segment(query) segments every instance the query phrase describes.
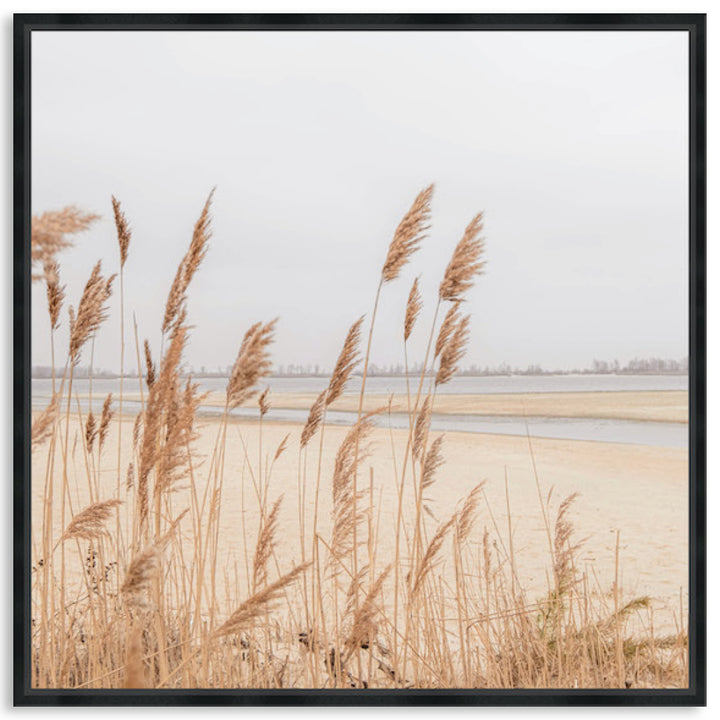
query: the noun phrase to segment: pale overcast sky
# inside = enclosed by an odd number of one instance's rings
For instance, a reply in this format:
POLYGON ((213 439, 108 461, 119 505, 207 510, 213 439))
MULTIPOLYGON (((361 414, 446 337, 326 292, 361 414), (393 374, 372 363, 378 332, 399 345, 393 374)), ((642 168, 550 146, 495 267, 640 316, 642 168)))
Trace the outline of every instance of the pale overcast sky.
MULTIPOLYGON (((467 364, 559 367, 589 366, 593 358, 627 360, 637 356, 681 357, 687 354, 688 155, 687 36, 679 32, 281 32, 84 32, 34 32, 32 38, 32 185, 34 213, 74 204, 104 218, 60 257, 61 273, 74 306, 97 258, 108 272, 117 271, 118 257, 110 197, 119 197, 134 230, 124 279, 131 359, 134 355, 131 318, 136 313, 140 338, 149 337, 157 353, 166 295, 208 192, 216 185, 211 247, 190 291, 189 318, 194 327, 186 358, 190 365, 212 369, 231 364, 250 323, 279 316, 275 362, 332 366, 349 324, 371 309, 379 274, 393 231, 420 188, 436 182, 431 235, 413 261, 383 292, 371 362, 402 363, 402 317, 412 277, 419 274, 426 308, 410 349, 412 362, 421 358, 439 280, 464 227, 476 212, 484 210, 488 265, 466 303, 473 317, 467 364)), ((111 316, 95 342, 95 365, 107 369, 119 368, 119 305, 114 297, 111 316)), ((33 287, 33 364, 49 364, 49 332, 43 287, 33 287)), ((57 347, 66 347, 66 314, 57 347)))

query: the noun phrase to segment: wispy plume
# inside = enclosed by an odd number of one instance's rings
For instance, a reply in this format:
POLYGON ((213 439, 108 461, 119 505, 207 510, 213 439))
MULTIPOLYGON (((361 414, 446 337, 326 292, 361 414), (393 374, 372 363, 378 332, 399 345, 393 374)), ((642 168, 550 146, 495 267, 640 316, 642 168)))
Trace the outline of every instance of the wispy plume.
POLYGON ((189 248, 179 265, 167 299, 162 328, 163 333, 171 332, 173 327, 183 324, 182 314, 187 298, 187 290, 194 275, 206 255, 208 242, 211 236, 210 220, 210 209, 214 192, 214 188, 207 199, 200 216, 195 225, 189 248))
POLYGON ((99 261, 94 268, 82 294, 76 315, 72 314, 69 353, 72 362, 75 366, 79 361, 82 348, 89 338, 95 334, 108 315, 107 302, 111 295, 115 274, 106 279, 101 276, 101 262, 99 261))
POLYGON ((364 415, 350 428, 337 451, 334 468, 332 486, 333 516, 333 525, 331 546, 334 559, 339 560, 347 556, 351 550, 354 536, 353 528, 361 524, 363 519, 363 512, 357 512, 357 502, 364 494, 355 488, 353 480, 359 466, 369 454, 369 449, 365 443, 372 429, 371 418, 387 410, 384 406, 364 415))
POLYGON ((57 262, 53 260, 46 263, 44 267, 44 275, 46 283, 46 291, 51 327, 54 330, 59 327, 59 317, 65 295, 65 286, 60 286, 59 281, 59 267, 57 262))
POLYGON ((127 258, 129 245, 131 237, 131 232, 125 215, 121 208, 120 202, 113 196, 111 197, 120 253, 121 268, 124 267, 127 258))
POLYGON ((474 277, 482 272, 485 262, 481 260, 485 248, 484 238, 478 237, 483 227, 482 221, 483 215, 481 212, 470 222, 457 246, 447 267, 439 289, 439 295, 441 300, 457 301, 462 299, 464 294, 472 287, 474 277))
POLYGON ((437 470, 442 464, 444 460, 441 452, 443 439, 442 435, 434 440, 426 455, 423 467, 421 482, 421 486, 425 491, 434 481, 434 477, 437 470))
POLYGON ((422 302, 419 290, 419 279, 415 278, 409 294, 406 309, 404 328, 404 340, 407 342, 412 333, 413 329, 422 306, 422 302))
POLYGON ((156 372, 148 340, 145 338, 144 345, 144 349, 146 368, 146 383, 149 389, 151 388, 155 380, 155 376, 156 372))
POLYGON ((360 330, 363 320, 363 316, 350 327, 330 380, 327 392, 326 401, 327 406, 331 405, 335 400, 341 396, 344 391, 351 374, 360 362, 360 353, 359 349, 360 335, 360 330))
POLYGON ((39 447, 51 437, 58 411, 58 396, 55 394, 48 405, 32 423, 31 432, 31 449, 34 450, 39 447))
POLYGON ((90 454, 92 452, 97 434, 97 425, 95 417, 91 409, 86 420, 85 431, 85 437, 87 450, 90 454))
POLYGON ((258 404, 260 411, 261 418, 266 415, 270 408, 269 394, 270 390, 268 386, 258 398, 258 404))
POLYGON ((308 562, 297 567, 273 583, 254 594, 239 606, 226 621, 215 631, 214 636, 218 637, 239 632, 245 629, 265 613, 282 594, 285 588, 294 582, 312 563, 308 562))
POLYGON ((269 513, 263 519, 253 559, 253 588, 256 589, 267 582, 267 565, 273 551, 277 529, 279 508, 284 496, 280 496, 273 505, 269 513))
MULTIPOLYGON (((101 216, 82 212, 74 206, 69 206, 59 211, 50 211, 31 217, 31 259, 33 266, 45 267, 54 262, 57 253, 73 245, 73 241, 67 237, 86 230, 101 216)), ((44 277, 44 273, 33 273, 33 281, 40 280, 44 277)))
POLYGON ((255 387, 259 381, 270 373, 271 367, 269 348, 274 339, 275 326, 277 322, 277 318, 267 324, 255 323, 246 333, 231 372, 226 391, 227 395, 228 408, 233 409, 252 397, 256 392, 255 387))
POLYGON ((112 402, 112 393, 109 393, 104 402, 98 432, 98 442, 99 450, 101 452, 109 429, 109 425, 113 415, 114 414, 111 408, 112 402))
POLYGON ((403 218, 397 228, 389 249, 382 271, 382 282, 388 282, 398 277, 402 268, 419 248, 420 244, 429 228, 430 210, 430 203, 435 185, 431 185, 419 193, 410 209, 403 218))
POLYGON ((317 431, 321 423, 326 405, 327 390, 323 390, 316 399, 310 409, 307 420, 303 428, 301 435, 300 447, 303 448, 306 446, 317 431))
POLYGON ((412 455, 415 462, 419 461, 422 456, 425 446, 426 439, 429 428, 430 418, 430 397, 426 397, 416 419, 413 435, 412 455))
POLYGON ((390 572, 392 565, 388 565, 372 585, 365 598, 355 612, 350 630, 345 640, 344 657, 345 662, 361 647, 368 647, 377 631, 377 623, 376 618, 380 611, 379 598, 383 585, 390 572))
POLYGON ((438 386, 447 383, 454 375, 458 369, 460 361, 466 352, 469 335, 469 322, 470 318, 466 315, 457 322, 452 335, 441 352, 441 356, 440 365, 435 378, 435 385, 438 386))
POLYGON ((74 516, 61 537, 59 542, 71 539, 93 540, 107 533, 104 525, 111 517, 113 509, 123 503, 117 498, 89 505, 74 516))
POLYGON ((461 301, 456 301, 448 310, 444 318, 437 336, 435 347, 435 359, 441 354, 449 339, 452 335, 456 327, 459 317, 459 312, 461 305, 461 301))

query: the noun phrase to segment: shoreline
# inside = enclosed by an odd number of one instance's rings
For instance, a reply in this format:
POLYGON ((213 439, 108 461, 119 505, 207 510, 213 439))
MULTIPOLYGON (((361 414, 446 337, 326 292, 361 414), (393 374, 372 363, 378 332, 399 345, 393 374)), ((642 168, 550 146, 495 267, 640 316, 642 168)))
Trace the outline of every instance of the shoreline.
MULTIPOLYGON (((482 417, 528 417, 646 421, 665 423, 688 423, 688 392, 681 390, 658 391, 601 391, 585 392, 469 394, 439 394, 435 396, 434 414, 438 416, 464 415, 482 417)), ((269 399, 272 408, 279 410, 309 410, 318 395, 311 393, 273 393, 271 388, 269 399)), ((366 401, 386 405, 392 400, 394 413, 407 414, 407 395, 378 394, 366 394, 366 401)), ((359 395, 347 394, 338 399, 330 408, 336 411, 357 412, 359 395)), ((202 405, 209 407, 225 407, 224 393, 213 391, 204 398, 202 405)), ((140 393, 128 392, 123 395, 123 401, 141 402, 140 393)), ((240 406, 244 408, 257 407, 255 398, 240 406)), ((94 397, 98 401, 103 395, 95 392, 94 397)), ((84 393, 77 396, 86 399, 88 394, 84 393)))

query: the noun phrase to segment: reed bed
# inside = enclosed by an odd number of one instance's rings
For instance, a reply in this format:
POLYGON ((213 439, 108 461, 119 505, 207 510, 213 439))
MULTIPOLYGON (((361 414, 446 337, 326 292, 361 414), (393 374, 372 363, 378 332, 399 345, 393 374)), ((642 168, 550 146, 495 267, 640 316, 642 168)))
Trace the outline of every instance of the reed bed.
MULTIPOLYGON (((143 410, 133 418, 123 413, 123 394, 132 378, 121 379, 119 397, 106 396, 98 418, 73 395, 73 371, 106 319, 115 279, 96 264, 75 309, 68 307, 57 255, 97 218, 72 208, 32 219, 33 258, 40 267, 33 280, 46 283, 53 352, 53 399, 33 420, 32 633, 32 684, 38 688, 557 688, 685 687, 688 681, 687 639, 681 607, 675 634, 657 637, 650 622, 633 622, 651 609, 648 597, 622 599, 617 578, 612 588, 599 588, 578 562, 582 548, 571 522, 574 495, 556 502, 537 476, 538 508, 547 540, 547 588, 532 596, 517 572, 509 498, 506 529, 481 505, 484 489, 481 480, 447 517, 436 518, 430 501, 444 462, 442 437, 429 432, 435 394, 456 373, 469 339, 470 321, 462 302, 485 266, 482 214, 472 218, 451 256, 432 307, 433 319, 420 380, 406 376, 409 431, 393 437, 396 461, 393 477, 379 477, 374 473, 372 441, 386 407, 365 408, 365 382, 383 286, 396 280, 429 234, 433 186, 422 190, 398 225, 382 267, 368 324, 363 316, 349 328, 327 387, 319 394, 298 437, 263 446, 263 421, 273 401, 267 386, 277 320, 259 321, 246 331, 228 379, 225 404, 209 454, 201 455, 195 447, 202 396, 196 383, 182 374, 182 358, 192 334, 186 320, 191 284, 210 246, 212 193, 204 205, 158 320, 164 337, 159 350, 135 337, 134 353, 125 354, 125 324, 117 341, 124 374, 126 358, 134 355, 143 410), (330 456, 325 416, 354 373, 362 378, 357 420, 330 456), (228 564, 222 509, 228 488, 242 487, 242 507, 236 516, 244 539, 244 553, 228 564), (239 405, 256 405, 258 448, 248 447, 230 413, 239 405), (65 361, 55 372, 55 331, 67 321, 70 341, 65 361), (241 472, 226 463, 229 445, 239 437, 246 454, 241 472), (275 462, 292 454, 293 472, 276 491, 275 462), (282 507, 297 505, 295 524, 279 526, 282 507), (278 552, 279 535, 295 549, 290 559, 278 552), (117 453, 106 451, 107 438, 117 436, 117 453), (331 509, 330 517, 319 517, 322 498, 331 509), (380 511, 390 505, 394 522, 380 511)), ((113 197, 121 294, 132 234, 120 202, 113 197)), ((423 303, 417 278, 410 287, 404 322, 405 358, 423 303)))

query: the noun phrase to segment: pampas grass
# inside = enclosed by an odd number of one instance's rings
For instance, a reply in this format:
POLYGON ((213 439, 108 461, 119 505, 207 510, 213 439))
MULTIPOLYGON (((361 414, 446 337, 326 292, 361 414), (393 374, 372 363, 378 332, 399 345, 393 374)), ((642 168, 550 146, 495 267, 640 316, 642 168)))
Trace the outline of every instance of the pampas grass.
POLYGON ((264 614, 281 596, 284 590, 311 566, 309 562, 295 568, 250 597, 237 608, 230 616, 214 633, 214 637, 237 633, 245 629, 264 614))
POLYGON ((484 252, 485 242, 479 235, 483 228, 482 219, 482 213, 476 215, 467 227, 450 260, 439 288, 439 296, 441 300, 454 301, 461 300, 466 293, 472 288, 473 278, 481 273, 485 264, 481 259, 484 252))
POLYGON ((115 498, 107 501, 95 503, 85 508, 75 515, 61 537, 59 542, 71 539, 76 539, 91 540, 96 539, 106 532, 105 524, 110 518, 112 514, 112 510, 123 502, 115 498))
POLYGON ((52 436, 54 429, 54 425, 57 418, 58 410, 58 395, 54 395, 48 405, 36 418, 33 422, 31 428, 31 448, 33 452, 42 445, 52 436))
POLYGON ((429 230, 430 204, 435 186, 430 185, 417 196, 411 207, 398 226, 389 247, 386 259, 382 269, 382 281, 388 282, 397 278, 403 266, 407 264, 414 253, 418 250, 422 240, 426 237, 425 233, 429 230))
POLYGON ((415 278, 412 286, 410 292, 406 306, 406 310, 404 326, 404 341, 407 342, 411 335, 422 306, 422 302, 418 285, 418 278, 415 278))
POLYGON ((94 267, 82 295, 78 307, 77 314, 71 316, 70 332, 69 355, 71 363, 76 366, 79 361, 81 350, 88 340, 98 331, 108 314, 107 303, 111 295, 114 275, 104 278, 101 274, 101 262, 99 261, 94 267))
POLYGON ((59 285, 59 266, 57 261, 53 260, 46 263, 44 267, 44 277, 46 281, 46 291, 51 329, 56 330, 59 326, 60 313, 65 295, 65 287, 59 285))
MULTIPOLYGON (((396 280, 427 237, 433 185, 420 192, 393 235, 381 271, 365 347, 362 353, 363 316, 349 327, 328 384, 313 401, 304 425, 267 449, 266 426, 272 388, 259 386, 270 373, 277 320, 255 323, 245 333, 228 379, 224 408, 210 453, 201 454, 196 446, 200 416, 203 394, 181 370, 189 341, 190 284, 209 248, 212 192, 204 205, 157 321, 163 337, 155 360, 148 341, 135 340, 140 408, 122 448, 122 383, 116 411, 108 394, 98 419, 88 407, 86 416, 72 388, 73 371, 88 341, 97 338, 106 318, 113 280, 95 266, 70 323, 67 369, 56 393, 48 406, 34 415, 32 427, 33 462, 46 467, 39 526, 33 526, 31 673, 33 687, 104 688, 397 688, 662 687, 687 685, 687 635, 681 611, 676 634, 666 638, 630 632, 631 621, 652 611, 646 598, 622 599, 617 581, 610 594, 598 591, 581 568, 582 542, 576 541, 572 518, 574 494, 556 505, 538 489, 539 514, 548 542, 546 595, 530 598, 517 571, 509 499, 507 547, 492 517, 481 511, 482 481, 438 522, 429 510, 427 492, 446 491, 444 476, 453 471, 442 437, 431 429, 436 389, 451 381, 467 348, 471 321, 461 305, 484 266, 481 214, 472 220, 451 256, 440 285, 419 379, 408 373, 408 343, 423 310, 417 277, 411 284, 401 328, 405 353, 408 433, 377 428, 389 407, 363 411, 365 382, 382 285, 396 280), (325 443, 326 412, 347 390, 351 377, 362 372, 357 417, 332 454, 325 443), (371 438, 386 432, 392 448, 394 472, 382 477, 375 466, 371 438), (255 397, 256 454, 248 444, 245 423, 232 423, 231 411, 255 397), (288 503, 275 486, 297 477, 297 525, 284 517, 288 503), (108 493, 107 474, 116 475, 116 498, 100 501, 108 493), (110 461, 107 451, 117 425, 118 457, 110 461), (230 483, 241 492, 236 506, 224 491, 230 483), (232 442, 242 451, 242 462, 227 452, 232 442), (289 563, 279 551, 284 545, 296 553, 289 563), (315 474, 312 496, 306 485, 315 474)), ((65 299, 55 255, 70 243, 68 236, 90 226, 96 217, 70 210, 33 218, 33 257, 44 267, 52 341, 65 299)), ((131 235, 125 212, 113 196, 121 292, 131 235)))
MULTIPOLYGON (((58 253, 74 244, 72 239, 68 237, 87 230, 101 216, 90 213, 84 213, 71 205, 59 211, 50 211, 37 215, 33 215, 31 222, 31 260, 33 265, 45 268, 54 264, 58 253)), ((42 279, 47 273, 33 273, 33 281, 42 279)))
POLYGON ((349 329, 344 343, 338 358, 329 383, 325 399, 326 406, 330 406, 335 400, 341 396, 351 375, 360 362, 360 352, 359 347, 361 326, 364 318, 360 317, 349 329))
POLYGON ((265 324, 257 322, 246 332, 231 372, 226 392, 228 409, 232 410, 251 398, 256 392, 255 387, 260 380, 269 374, 271 366, 269 347, 273 340, 277 319, 265 324))
POLYGON ((129 245, 131 237, 131 231, 125 214, 121 208, 120 202, 113 196, 111 199, 117 235, 120 258, 120 267, 123 268, 127 260, 129 245))

